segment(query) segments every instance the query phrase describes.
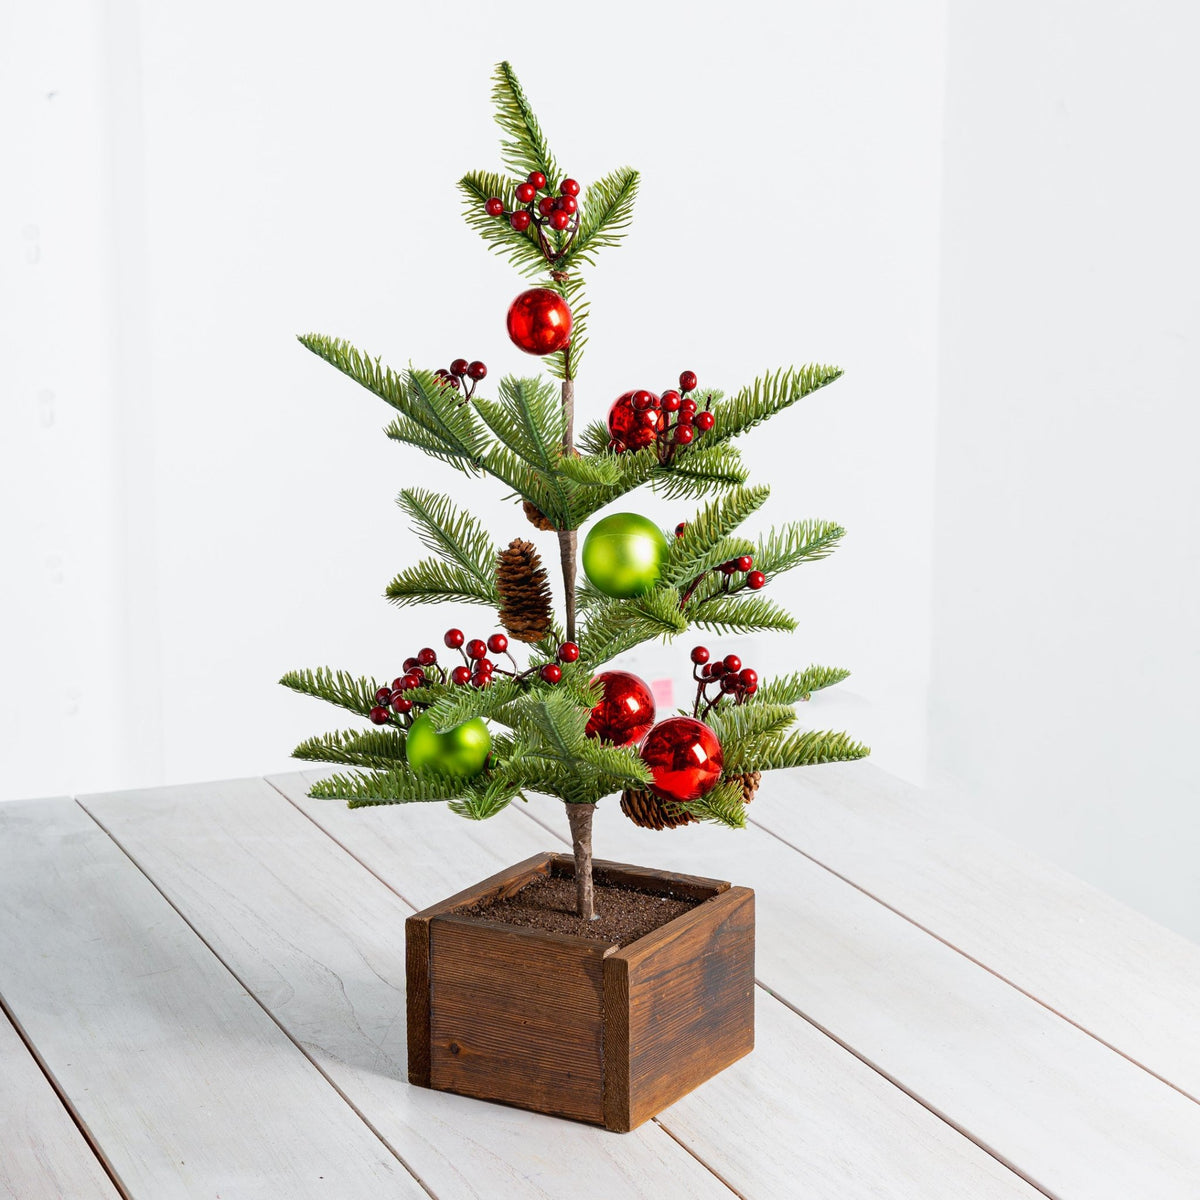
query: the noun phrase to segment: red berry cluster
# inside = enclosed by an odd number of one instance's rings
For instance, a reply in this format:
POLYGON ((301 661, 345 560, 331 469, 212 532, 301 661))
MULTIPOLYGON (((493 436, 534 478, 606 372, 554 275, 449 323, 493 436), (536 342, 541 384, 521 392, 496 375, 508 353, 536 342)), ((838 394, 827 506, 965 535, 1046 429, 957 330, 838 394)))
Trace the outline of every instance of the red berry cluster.
POLYGON ((731 653, 723 658, 712 662, 709 648, 697 645, 691 652, 694 679, 698 684, 693 715, 701 720, 724 699, 729 698, 739 705, 758 691, 758 676, 755 670, 743 666, 739 657, 731 653), (709 697, 708 690, 715 687, 715 693, 709 697))
POLYGON ((442 385, 464 390, 464 399, 469 400, 473 395, 476 384, 487 376, 487 366, 482 362, 477 360, 469 362, 461 357, 454 360, 448 369, 440 369, 435 372, 435 377, 442 385), (468 385, 465 380, 471 380, 468 385))
POLYGON ((573 663, 579 658, 579 646, 572 642, 563 642, 556 651, 558 661, 534 665, 521 672, 508 649, 508 637, 502 633, 492 634, 486 641, 476 638, 468 641, 461 630, 452 628, 446 631, 443 641, 448 648, 459 650, 463 658, 463 665, 457 666, 450 672, 450 682, 457 685, 468 685, 480 688, 490 686, 496 674, 507 676, 518 682, 526 681, 536 674, 545 683, 556 684, 562 679, 562 669, 559 663, 573 663), (489 653, 507 657, 512 669, 502 667, 488 657, 489 653))
POLYGON ((406 726, 412 722, 414 709, 426 706, 433 701, 418 696, 419 689, 429 683, 446 681, 446 672, 437 664, 437 654, 432 648, 424 647, 417 654, 404 659, 403 674, 393 680, 392 686, 381 686, 375 694, 376 706, 371 709, 369 715, 371 721, 379 726, 388 723, 393 713, 400 718, 399 724, 406 726))
POLYGON ((696 390, 698 381, 694 372, 684 370, 679 377, 679 390, 670 389, 658 395, 644 389, 626 392, 614 402, 608 415, 609 449, 619 453, 657 444, 659 461, 665 464, 670 461, 677 446, 689 444, 715 426, 715 418, 709 407, 711 397, 701 411, 696 400, 687 394, 696 390))
MULTIPOLYGON (((754 569, 753 555, 745 554, 724 562, 703 572, 692 580, 685 589, 681 598, 681 605, 687 602, 701 582, 710 575, 719 574, 723 577, 721 589, 712 595, 728 594, 733 588, 735 574, 744 574, 744 585, 751 590, 758 590, 765 586, 768 577, 760 570, 754 569)), ((687 522, 680 522, 675 529, 675 537, 683 537, 687 528, 687 522)))
POLYGON ((489 198, 484 205, 488 216, 507 219, 513 229, 523 233, 533 224, 542 243, 542 249, 548 258, 556 257, 544 241, 542 231, 545 225, 558 232, 570 231, 571 239, 578 230, 580 217, 578 197, 581 186, 573 179, 565 177, 556 188, 548 184, 546 174, 535 170, 515 189, 516 209, 508 211, 499 197, 489 198), (539 193, 547 193, 539 199, 539 193))

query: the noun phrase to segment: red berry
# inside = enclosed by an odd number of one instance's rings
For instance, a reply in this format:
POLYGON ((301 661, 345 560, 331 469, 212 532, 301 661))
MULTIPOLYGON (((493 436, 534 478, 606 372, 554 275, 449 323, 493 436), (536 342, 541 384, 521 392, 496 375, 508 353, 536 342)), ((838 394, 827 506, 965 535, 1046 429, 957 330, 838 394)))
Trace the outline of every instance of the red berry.
POLYGON ((661 404, 664 411, 671 412, 677 411, 680 407, 681 403, 681 398, 678 392, 671 390, 662 393, 661 404))
POLYGON ((490 675, 494 673, 495 665, 490 659, 485 657, 477 660, 474 665, 475 672, 484 672, 490 675))
POLYGON ((403 689, 394 689, 389 693, 388 700, 389 702, 393 702, 403 696, 403 689))
POLYGON ((511 214, 510 221, 511 227, 518 232, 523 232, 528 229, 531 222, 531 217, 528 211, 520 210, 511 214))
POLYGON ((555 200, 551 197, 545 197, 538 202, 538 210, 541 215, 545 217, 549 216, 554 210, 555 200))
POLYGON ((721 677, 720 688, 721 692, 727 694, 738 690, 740 686, 738 676, 727 673, 721 677))
POLYGON ((749 555, 742 555, 736 559, 736 566, 738 571, 747 572, 751 570, 753 566, 753 558, 749 555))
POLYGON ((524 183, 517 186, 515 190, 516 199, 523 204, 527 204, 535 198, 537 189, 531 183, 524 183))
POLYGON ((680 522, 675 528, 675 537, 682 537, 687 529, 687 522, 680 522))
POLYGON ((690 657, 692 662, 696 664, 704 664, 708 662, 710 657, 710 651, 705 646, 697 646, 692 649, 690 657))
POLYGON ((465 650, 468 657, 473 660, 481 659, 485 657, 487 651, 487 647, 484 641, 480 639, 473 639, 466 644, 465 650))
POLYGON ((459 685, 464 685, 471 681, 471 669, 464 665, 458 665, 451 673, 451 678, 453 683, 459 685))
POLYGON ((727 673, 736 673, 740 671, 742 666, 740 658, 736 655, 730 654, 723 659, 723 665, 727 673))
POLYGON ((739 673, 739 680, 743 688, 748 688, 757 684, 758 677, 756 672, 750 668, 743 668, 739 673))
POLYGON ((494 218, 502 215, 504 211, 504 206, 502 201, 498 198, 490 198, 486 201, 485 208, 486 213, 494 218))
POLYGON ((396 698, 392 701, 392 707, 395 712, 399 714, 403 714, 409 712, 413 707, 412 701, 405 697, 401 696, 396 698))
POLYGON ((444 635, 444 643, 448 648, 455 649, 461 647, 464 642, 464 635, 462 631, 455 628, 450 628, 444 635))
POLYGON ((712 429, 715 424, 715 418, 711 411, 704 411, 696 414, 694 422, 697 429, 702 432, 706 432, 712 429))
POLYGON ((406 673, 412 670, 420 662, 416 656, 410 656, 403 661, 402 673, 406 673))
POLYGON ((463 358, 458 358, 453 360, 450 366, 450 371, 452 375, 461 377, 467 373, 468 361, 463 358))
POLYGON ((540 675, 543 681, 552 684, 557 684, 562 679, 562 671, 561 667, 554 663, 548 663, 543 666, 540 671, 540 675))
POLYGON ((675 427, 674 436, 676 443, 685 445, 691 442, 695 436, 695 431, 690 425, 682 424, 675 427))
POLYGON ((402 677, 400 686, 401 690, 410 690, 419 687, 423 678, 414 671, 402 677))
POLYGON ((747 586, 752 590, 756 590, 760 589, 765 585, 766 577, 762 571, 752 571, 747 575, 746 582, 747 586))
POLYGON ((641 412, 650 408, 654 399, 653 394, 648 391, 642 390, 638 390, 633 393, 631 397, 631 402, 635 410, 641 412))
POLYGON ((410 675, 417 679, 418 683, 425 679, 425 672, 421 666, 417 665, 417 666, 412 667, 410 671, 406 672, 406 677, 410 675))
POLYGON ((693 415, 685 410, 681 410, 677 417, 677 425, 690 426, 693 424, 693 415))
POLYGON ((569 214, 573 214, 577 211, 578 205, 576 199, 572 196, 564 196, 558 203, 559 209, 565 213, 569 214))
POLYGON ((559 647, 557 657, 561 662, 572 663, 578 660, 580 651, 578 645, 572 642, 565 642, 559 647))
POLYGON ((468 366, 466 372, 469 378, 478 382, 487 376, 487 370, 486 365, 482 362, 477 360, 471 362, 468 366))
POLYGON ((418 652, 417 659, 418 664, 422 666, 429 666, 437 663, 437 654, 431 647, 425 647, 418 652))
POLYGON ((679 381, 680 389, 684 392, 688 392, 696 388, 698 383, 697 377, 695 373, 691 371, 685 371, 680 374, 679 381))
POLYGON ((371 708, 369 715, 370 720, 377 725, 381 725, 387 723, 389 719, 388 711, 385 707, 377 706, 371 708))
POLYGON ((492 675, 488 672, 477 672, 471 676, 470 682, 475 688, 480 689, 487 687, 492 682, 492 675))
POLYGON ((757 683, 752 683, 744 688, 745 695, 750 696, 754 695, 758 689, 757 683))
POLYGON ((578 196, 580 189, 578 182, 570 178, 565 178, 560 185, 560 191, 563 196, 569 196, 573 197, 578 196))
POLYGON ((570 218, 567 213, 560 211, 555 211, 550 216, 549 222, 552 228, 561 231, 566 230, 570 223, 570 218))
POLYGON ((376 690, 375 699, 379 704, 386 703, 390 695, 391 689, 385 686, 376 690))
POLYGON ((536 189, 540 190, 546 187, 547 180, 545 174, 539 171, 533 171, 528 177, 528 183, 536 189))
POLYGON ((504 653, 507 649, 508 643, 508 638, 503 634, 499 633, 495 633, 488 638, 487 645, 488 650, 496 654, 504 653))
POLYGON ((690 414, 695 414, 697 410, 697 406, 696 401, 690 398, 686 398, 681 401, 681 411, 690 414))
POLYGON ((712 677, 716 678, 724 674, 726 669, 723 661, 716 661, 709 664, 705 672, 712 677))

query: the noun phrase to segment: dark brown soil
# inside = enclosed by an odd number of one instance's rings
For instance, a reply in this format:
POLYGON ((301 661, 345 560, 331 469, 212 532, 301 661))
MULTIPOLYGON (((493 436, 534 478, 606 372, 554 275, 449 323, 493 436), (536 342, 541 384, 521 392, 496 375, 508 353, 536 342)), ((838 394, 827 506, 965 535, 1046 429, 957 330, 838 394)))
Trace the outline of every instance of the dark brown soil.
POLYGON ((688 911, 703 901, 652 894, 595 882, 595 903, 598 919, 588 922, 575 913, 576 893, 574 879, 551 876, 541 876, 510 897, 481 906, 460 911, 459 915, 474 916, 511 925, 585 937, 625 946, 688 911))

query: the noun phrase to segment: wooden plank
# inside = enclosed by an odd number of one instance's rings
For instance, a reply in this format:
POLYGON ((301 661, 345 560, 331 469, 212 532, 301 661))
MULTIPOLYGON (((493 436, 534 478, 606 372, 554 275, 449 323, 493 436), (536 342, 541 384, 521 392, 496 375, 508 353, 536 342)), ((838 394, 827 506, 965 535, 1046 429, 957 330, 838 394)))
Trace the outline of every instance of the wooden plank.
MULTIPOLYGON (((619 816, 615 805, 596 822, 596 852, 609 857, 654 859, 675 870, 727 875, 757 891, 759 980, 832 1036, 1051 1195, 1102 1200, 1154 1195, 1155 1200, 1195 1200, 1200 1193, 1200 1106, 762 829, 738 832, 698 825, 664 834, 641 830, 619 816)), ((532 807, 555 828, 553 805, 532 807)))
POLYGON ((641 1123, 754 1048, 754 893, 747 888, 733 887, 610 956, 615 961, 608 973, 624 968, 620 993, 628 997, 629 1013, 627 1030, 631 1095, 627 1128, 641 1123))
POLYGON ((414 1180, 218 961, 143 875, 76 804, 66 800, 0 804, 0 994, 128 1193, 160 1200, 218 1194, 241 1197, 363 1197, 424 1195, 414 1180))
MULTIPOLYGON (((780 1012, 765 1023, 760 999, 756 1052, 712 1079, 660 1117, 659 1122, 708 1163, 743 1197, 770 1200, 797 1194, 797 1180, 835 1180, 838 1187, 809 1193, 849 1200, 920 1196, 924 1200, 977 1200, 994 1197, 1036 1198, 1037 1194, 1010 1171, 808 1023, 769 1000, 780 1012)), ((481 875, 554 842, 556 836, 541 829, 515 805, 483 824, 462 822, 440 806, 419 806, 420 811, 350 810, 305 797, 312 774, 277 776, 271 782, 373 871, 421 904, 430 904, 474 874, 481 875)), ((669 864, 668 856, 657 851, 652 835, 623 858, 669 864)), ((565 825, 561 809, 547 802, 538 809, 554 829, 565 825)), ((646 1124, 632 1134, 605 1137, 622 1148, 654 1127, 646 1124)), ((613 808, 601 821, 622 820, 613 808)))
MULTIPOLYGON (((622 1138, 592 1127, 412 1086, 406 1080, 404 923, 413 910, 265 782, 255 780, 90 797, 83 800, 303 1049, 436 1196, 602 1200, 620 1197, 729 1199, 728 1189, 661 1130, 651 1126, 622 1138)), ((456 817, 440 804, 354 812, 322 802, 323 810, 357 819, 358 828, 381 822, 401 836, 422 866, 411 879, 440 868, 442 885, 418 894, 425 904, 554 842, 533 824, 511 814, 522 835, 505 845, 471 851, 481 825, 456 817)))
POLYGON ((453 916, 439 916, 431 923, 430 988, 432 1015, 430 1031, 432 1085, 461 1094, 506 1102, 565 1117, 597 1123, 603 1122, 602 998, 603 958, 610 946, 605 942, 453 916))
POLYGON ((430 917, 415 913, 405 921, 406 983, 407 1078, 414 1086, 431 1087, 430 937, 430 917))
POLYGON ((972 822, 961 819, 948 799, 925 793, 863 762, 767 775, 750 815, 758 823, 980 962, 1038 1000, 1193 1097, 1200 1100, 1200 946, 1174 934, 1075 877, 972 822))
POLYGON ((0 1196, 15 1200, 60 1200, 65 1196, 77 1200, 119 1200, 119 1195, 98 1159, 7 1017, 0 1011, 0 1196))

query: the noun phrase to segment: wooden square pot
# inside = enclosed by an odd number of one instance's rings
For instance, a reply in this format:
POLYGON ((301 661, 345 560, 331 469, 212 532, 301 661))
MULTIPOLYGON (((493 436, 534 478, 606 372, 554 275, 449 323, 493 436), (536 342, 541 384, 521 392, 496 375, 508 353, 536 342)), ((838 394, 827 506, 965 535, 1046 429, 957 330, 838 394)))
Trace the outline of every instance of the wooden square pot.
POLYGON ((458 910, 513 894, 540 875, 573 876, 573 860, 567 855, 543 852, 409 918, 406 924, 409 1080, 413 1083, 629 1132, 753 1048, 754 990, 754 892, 725 882, 603 861, 594 863, 595 880, 704 902, 623 948, 604 941, 517 927, 458 915, 458 910))

